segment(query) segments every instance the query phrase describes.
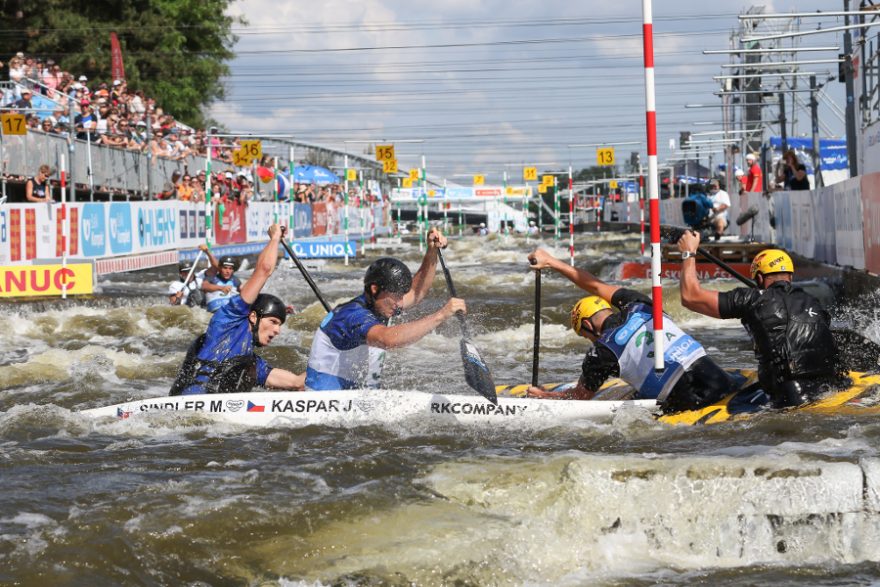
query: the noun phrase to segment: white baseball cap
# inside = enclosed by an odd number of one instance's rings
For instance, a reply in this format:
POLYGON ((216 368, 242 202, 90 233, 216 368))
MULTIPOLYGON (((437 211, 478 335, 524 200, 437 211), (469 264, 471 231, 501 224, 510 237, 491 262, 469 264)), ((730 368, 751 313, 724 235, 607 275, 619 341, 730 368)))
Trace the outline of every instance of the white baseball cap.
POLYGON ((756 156, 752 153, 748 153, 745 157, 746 160, 752 160, 752 161, 756 160, 756 156))
POLYGON ((78 81, 83 82, 87 81, 88 79, 85 75, 81 75, 80 77, 79 75, 78 81))

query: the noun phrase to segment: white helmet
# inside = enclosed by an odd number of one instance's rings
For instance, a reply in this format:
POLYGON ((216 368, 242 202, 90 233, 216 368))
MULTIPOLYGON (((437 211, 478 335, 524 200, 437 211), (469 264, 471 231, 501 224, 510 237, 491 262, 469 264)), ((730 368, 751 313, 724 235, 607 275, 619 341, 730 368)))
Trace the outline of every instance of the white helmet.
POLYGON ((487 225, 483 222, 482 221, 479 225, 480 228, 483 228, 487 225))
POLYGON ((535 226, 535 221, 529 221, 529 225, 531 226, 535 226))

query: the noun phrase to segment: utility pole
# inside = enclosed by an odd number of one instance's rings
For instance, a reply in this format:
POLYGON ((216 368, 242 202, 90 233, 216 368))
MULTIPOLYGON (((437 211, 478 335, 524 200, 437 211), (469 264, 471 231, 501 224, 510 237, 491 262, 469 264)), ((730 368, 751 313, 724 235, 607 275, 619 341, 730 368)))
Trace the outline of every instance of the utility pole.
POLYGON ((779 104, 779 109, 781 136, 781 147, 783 154, 788 150, 787 135, 787 123, 785 105, 785 92, 781 92, 778 94, 779 104))
POLYGON ((812 160, 814 171, 815 184, 818 188, 821 182, 820 177, 820 140, 819 135, 817 83, 816 76, 811 74, 809 81, 811 90, 810 97, 811 123, 812 137, 813 147, 812 160))
MULTIPOLYGON (((854 70, 852 60, 852 37, 851 32, 848 28, 844 33, 844 66, 846 93, 846 133, 847 153, 850 177, 858 176, 856 123, 854 96, 854 70)), ((844 11, 850 12, 850 0, 844 0, 844 11)), ((852 18, 847 14, 845 18, 845 25, 849 27, 852 18)))

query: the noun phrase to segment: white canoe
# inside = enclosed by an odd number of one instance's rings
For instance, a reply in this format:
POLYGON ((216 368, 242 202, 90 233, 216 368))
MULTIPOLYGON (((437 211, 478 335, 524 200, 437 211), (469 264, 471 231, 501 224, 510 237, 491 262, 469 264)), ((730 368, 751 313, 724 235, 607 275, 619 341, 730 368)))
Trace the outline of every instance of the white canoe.
POLYGON ((511 425, 518 427, 548 427, 579 421, 610 421, 622 407, 640 408, 655 412, 658 406, 654 400, 598 401, 568 401, 499 397, 497 407, 478 395, 435 394, 413 391, 376 390, 343 390, 314 392, 263 392, 162 397, 127 402, 83 411, 86 415, 98 418, 127 418, 150 412, 194 412, 208 414, 220 420, 251 426, 354 426, 396 423, 408 420, 426 421, 440 423, 511 425))

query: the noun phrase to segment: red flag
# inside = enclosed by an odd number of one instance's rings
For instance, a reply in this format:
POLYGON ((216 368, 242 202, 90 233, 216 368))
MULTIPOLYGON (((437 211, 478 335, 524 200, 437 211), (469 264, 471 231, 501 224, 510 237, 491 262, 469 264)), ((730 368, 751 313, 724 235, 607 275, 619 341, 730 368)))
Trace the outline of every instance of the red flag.
POLYGON ((125 75, 121 49, 116 32, 110 32, 111 56, 111 72, 113 80, 125 80, 125 75))

